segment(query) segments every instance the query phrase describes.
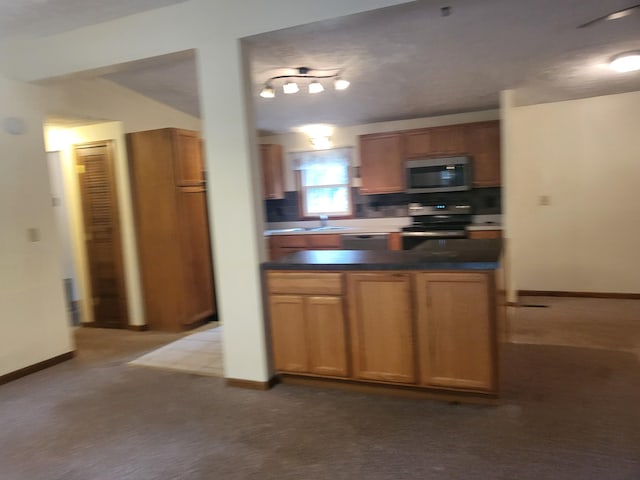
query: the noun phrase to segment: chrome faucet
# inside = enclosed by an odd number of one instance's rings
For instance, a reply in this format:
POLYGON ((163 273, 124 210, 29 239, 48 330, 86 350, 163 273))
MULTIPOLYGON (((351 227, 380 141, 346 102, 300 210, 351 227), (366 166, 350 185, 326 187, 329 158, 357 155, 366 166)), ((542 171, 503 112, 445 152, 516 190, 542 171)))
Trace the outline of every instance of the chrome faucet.
POLYGON ((326 215, 320 215, 319 218, 321 227, 326 227, 328 224, 328 216, 326 215))

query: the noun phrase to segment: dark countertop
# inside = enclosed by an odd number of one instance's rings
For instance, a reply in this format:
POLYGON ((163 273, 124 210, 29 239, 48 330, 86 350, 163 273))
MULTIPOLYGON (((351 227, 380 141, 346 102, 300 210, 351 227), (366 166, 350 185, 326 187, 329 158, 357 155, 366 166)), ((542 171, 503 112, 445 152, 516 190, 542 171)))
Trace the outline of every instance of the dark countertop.
POLYGON ((447 240, 428 240, 414 249, 406 251, 370 250, 312 250, 293 253, 274 261, 265 262, 261 266, 263 270, 319 270, 323 271, 350 270, 492 270, 498 268, 502 247, 502 239, 451 239, 447 240))

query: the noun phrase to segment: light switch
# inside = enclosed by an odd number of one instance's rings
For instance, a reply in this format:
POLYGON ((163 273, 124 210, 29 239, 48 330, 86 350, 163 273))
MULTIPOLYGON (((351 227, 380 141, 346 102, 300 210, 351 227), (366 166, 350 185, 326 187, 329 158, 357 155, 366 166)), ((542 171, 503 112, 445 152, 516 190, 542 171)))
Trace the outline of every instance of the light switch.
POLYGON ((40 240, 40 234, 39 229, 35 228, 29 228, 28 230, 27 228, 28 238, 30 242, 39 242, 40 240))

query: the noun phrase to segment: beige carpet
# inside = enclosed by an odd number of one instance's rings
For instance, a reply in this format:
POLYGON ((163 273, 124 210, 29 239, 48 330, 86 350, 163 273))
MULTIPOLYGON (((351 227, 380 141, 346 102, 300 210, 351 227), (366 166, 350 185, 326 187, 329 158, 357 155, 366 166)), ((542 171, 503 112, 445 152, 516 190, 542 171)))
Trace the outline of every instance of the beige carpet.
POLYGON ((224 377, 222 346, 222 326, 214 327, 209 327, 168 344, 150 352, 130 362, 129 365, 157 368, 207 376, 224 377))

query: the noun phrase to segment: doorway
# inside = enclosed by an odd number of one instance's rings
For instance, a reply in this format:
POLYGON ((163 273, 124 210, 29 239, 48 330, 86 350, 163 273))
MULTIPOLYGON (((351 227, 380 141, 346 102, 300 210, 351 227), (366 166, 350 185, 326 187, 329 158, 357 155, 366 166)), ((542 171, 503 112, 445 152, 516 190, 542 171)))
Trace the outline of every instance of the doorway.
POLYGON ((73 148, 81 200, 85 243, 90 283, 90 305, 93 311, 91 326, 106 328, 126 328, 128 323, 127 302, 125 288, 119 212, 116 191, 116 184, 112 140, 77 145, 73 148))

